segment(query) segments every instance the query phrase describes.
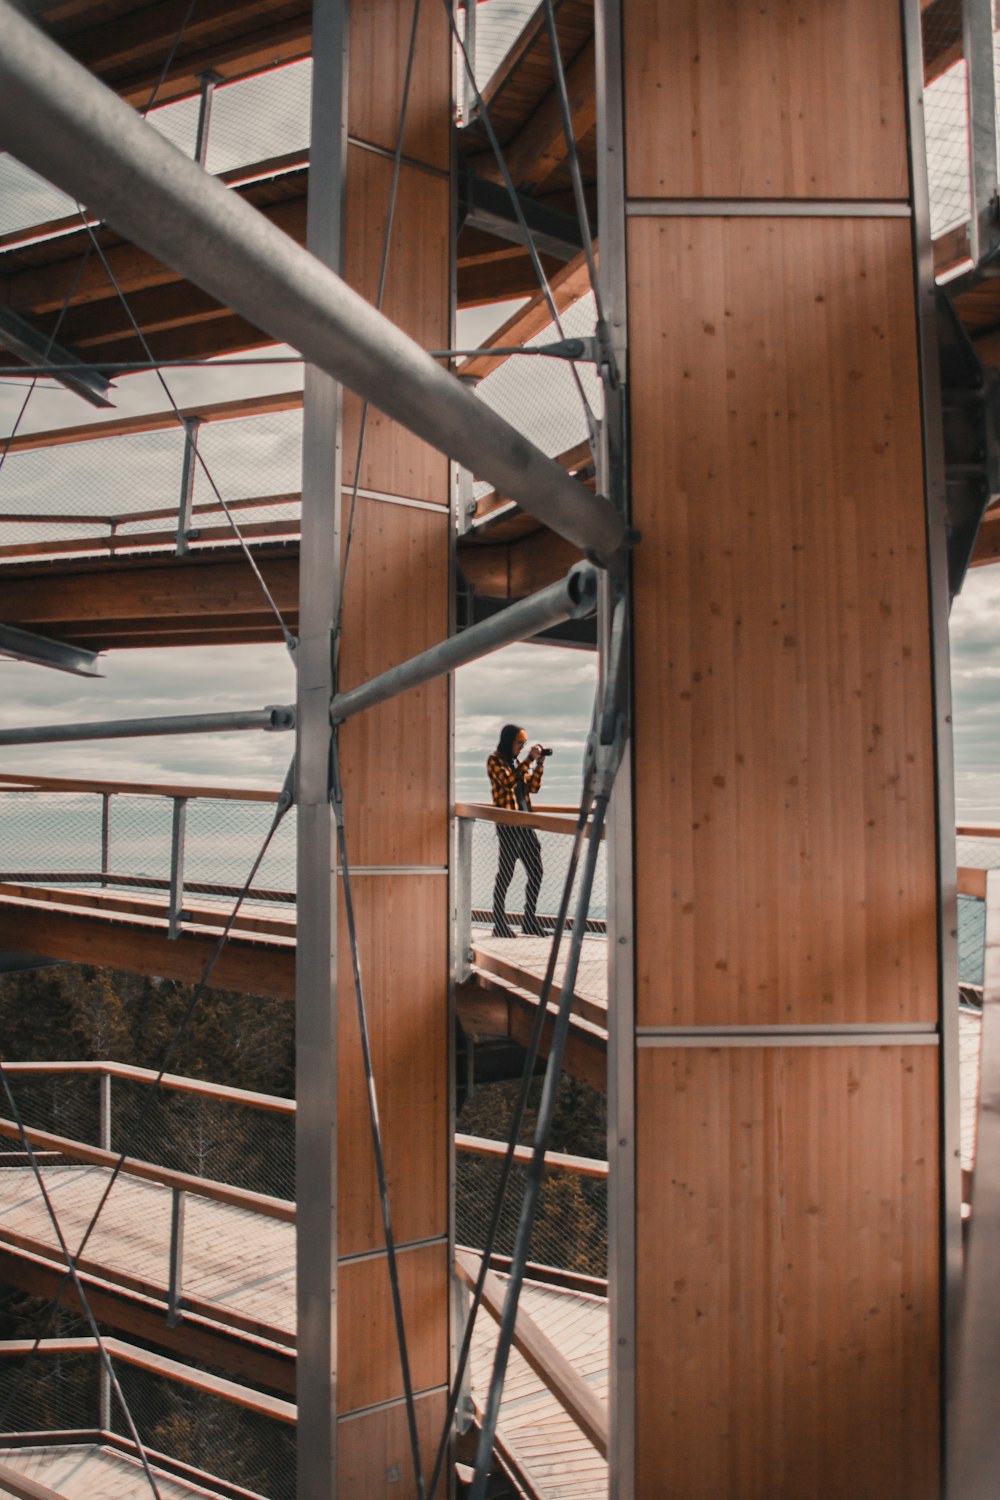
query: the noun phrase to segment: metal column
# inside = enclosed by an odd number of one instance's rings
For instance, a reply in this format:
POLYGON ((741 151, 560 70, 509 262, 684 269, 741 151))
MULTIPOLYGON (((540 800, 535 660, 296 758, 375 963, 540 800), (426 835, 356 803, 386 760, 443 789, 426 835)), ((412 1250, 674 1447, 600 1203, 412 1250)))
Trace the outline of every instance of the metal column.
MULTIPOLYGON (((298 1426, 298 1500, 329 1500, 336 1495, 337 1351, 337 1050, 336 833, 330 797, 331 701, 333 694, 332 632, 337 612, 340 574, 341 444, 342 393, 338 383, 315 367, 306 367, 304 403, 297 742, 298 908, 296 982, 298 1426)), ((313 75, 308 247, 315 256, 339 272, 342 252, 342 207, 346 166, 348 0, 313 0, 313 75)))
POLYGON ((963 0, 962 9, 964 51, 967 62, 970 161, 971 221, 969 227, 970 255, 977 265, 1000 245, 1000 226, 997 197, 997 134, 993 42, 993 0, 963 0))

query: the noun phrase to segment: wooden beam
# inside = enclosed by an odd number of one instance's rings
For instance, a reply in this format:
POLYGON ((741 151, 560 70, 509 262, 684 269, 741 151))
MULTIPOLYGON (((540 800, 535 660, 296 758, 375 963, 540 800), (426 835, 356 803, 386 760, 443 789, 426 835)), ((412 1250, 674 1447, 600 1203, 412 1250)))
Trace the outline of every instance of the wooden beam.
MULTIPOLYGON (((217 944, 215 938, 183 934, 170 941, 164 929, 136 918, 114 920, 94 913, 84 915, 63 913, 25 902, 8 902, 0 906, 0 949, 170 978, 187 983, 198 983, 217 944)), ((211 987, 287 1000, 294 999, 294 948, 234 936, 229 941, 211 975, 211 987)))
MULTIPOLYGON (((547 299, 539 290, 493 334, 485 347, 487 352, 470 357, 459 368, 460 375, 482 378, 505 362, 509 356, 488 353, 490 347, 524 345, 551 323, 552 318, 547 299)), ((561 313, 571 306, 590 290, 589 273, 585 255, 582 250, 574 259, 566 263, 551 279, 549 284, 553 300, 561 313)))
MULTIPOLYGON (((568 154, 558 93, 553 86, 513 138, 504 147, 504 159, 515 187, 538 187, 567 161, 568 154)), ((590 41, 566 69, 565 77, 574 137, 578 143, 593 127, 597 116, 594 42, 590 41)), ((495 182, 504 180, 495 158, 485 156, 477 161, 477 174, 495 182)))
POLYGON ((64 1500, 59 1493, 18 1471, 5 1463, 0 1463, 0 1491, 15 1498, 15 1500, 64 1500))
POLYGON ((957 894, 972 897, 985 901, 988 870, 959 866, 957 873, 957 894))
MULTIPOLYGON (((7 452, 14 453, 120 436, 169 430, 179 425, 178 414, 171 410, 133 416, 119 416, 110 420, 16 435, 7 446, 7 452)), ((185 420, 196 417, 205 422, 246 419, 302 408, 302 391, 291 391, 270 395, 240 398, 185 407, 180 410, 180 417, 185 420)))
POLYGON ((47 791, 67 793, 103 793, 196 799, 227 800, 275 804, 278 800, 278 794, 272 790, 209 786, 200 784, 156 783, 91 780, 0 772, 0 790, 47 791))
MULTIPOLYGON (((457 1016, 463 1031, 470 1037, 507 1037, 523 1048, 528 1045, 537 1009, 537 998, 483 978, 468 981, 456 987, 457 1016)), ((607 1033, 600 1028, 577 1017, 571 1017, 564 1062, 565 1071, 601 1092, 607 1090, 607 1033)), ((553 1023, 548 1018, 543 1028, 539 1051, 542 1057, 548 1057, 553 1023)))
MULTIPOLYGON (((513 1337, 514 1346, 562 1407, 579 1427, 604 1459, 608 1457, 609 1427, 607 1406, 538 1325, 523 1305, 518 1306, 513 1337)), ((482 1305, 498 1325, 501 1321, 507 1289, 494 1272, 486 1270, 482 1288, 482 1305)), ((455 1263, 459 1278, 471 1289, 477 1285, 482 1264, 481 1257, 469 1250, 457 1250, 455 1263)))
POLYGON ((459 549, 460 566, 467 581, 476 593, 487 598, 516 599, 523 598, 563 576, 581 557, 580 551, 551 531, 540 528, 523 539, 505 544, 487 543, 462 545, 459 549))
MULTIPOLYGON (((185 1356, 273 1390, 294 1394, 294 1362, 292 1356, 229 1333, 220 1324, 212 1325, 193 1315, 171 1330, 155 1302, 115 1288, 86 1272, 79 1272, 88 1303, 99 1322, 185 1356)), ((72 1284, 65 1285, 65 1267, 60 1263, 0 1244, 0 1281, 50 1301, 59 1293, 64 1308, 83 1311, 72 1284)))
MULTIPOLYGON (((110 914, 149 916, 165 921, 168 914, 165 899, 151 896, 126 895, 119 892, 68 889, 61 887, 0 881, 0 903, 9 897, 31 900, 62 909, 79 912, 91 909, 110 914)), ((295 919, 241 913, 232 920, 232 930, 251 933, 261 938, 274 937, 295 938, 295 919)), ((200 905, 186 893, 180 927, 183 932, 205 928, 217 933, 222 932, 228 917, 227 909, 211 909, 200 905)))

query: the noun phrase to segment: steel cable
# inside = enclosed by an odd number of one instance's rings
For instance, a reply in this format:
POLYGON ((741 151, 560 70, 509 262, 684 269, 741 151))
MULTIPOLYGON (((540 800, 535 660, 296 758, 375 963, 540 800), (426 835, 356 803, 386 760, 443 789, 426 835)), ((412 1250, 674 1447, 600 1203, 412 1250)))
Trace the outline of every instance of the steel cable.
POLYGON ((574 988, 600 844, 610 793, 602 788, 594 798, 594 812, 588 838, 587 855, 578 896, 568 958, 552 1035, 532 1146, 532 1156, 525 1175, 524 1191, 487 1399, 482 1420, 470 1500, 486 1500, 486 1491, 507 1364, 513 1344, 516 1320, 545 1169, 545 1158, 557 1103, 557 1093, 570 1020, 574 988))
POLYGON ((427 1500, 434 1500, 446 1456, 451 1430, 471 1350, 475 1321, 481 1306, 486 1281, 500 1226, 507 1193, 515 1164, 515 1157, 543 1032, 548 1016, 548 1005, 590 811, 590 803, 585 794, 582 799, 554 928, 553 939, 525 1053, 525 1059, 509 1126, 505 1155, 502 1162, 491 1215, 484 1238, 481 1263, 472 1295, 450 1392, 445 1421, 437 1452, 427 1500))
MULTIPOLYGON (((486 130, 490 145, 498 165, 541 290, 561 339, 565 338, 561 317, 524 214, 520 201, 493 125, 489 109, 482 97, 475 79, 473 67, 463 40, 458 30, 456 18, 450 0, 443 0, 454 42, 463 60, 464 68, 472 89, 475 105, 486 130)), ((596 421, 575 363, 570 362, 570 368, 584 411, 592 455, 596 456, 597 442, 596 421)))
POLYGON ((220 935, 162 1058, 161 1064, 120 1151, 110 1177, 92 1214, 75 1254, 70 1257, 71 1267, 64 1275, 54 1297, 39 1316, 45 1319, 14 1385, 0 1410, 0 1431, 4 1428, 7 1417, 19 1392, 22 1381, 33 1366, 49 1317, 56 1310, 92 1235, 109 1196, 150 1113, 167 1072, 230 936, 241 908, 251 888, 279 825, 293 803, 294 760, 290 766, 269 828, 220 935))
MULTIPOLYGON (((193 452, 233 532, 276 620, 290 655, 294 658, 297 642, 285 621, 265 581, 255 558, 229 507, 225 501, 201 452, 194 445, 193 452)), ((153 365, 154 371, 180 426, 185 430, 183 417, 160 368, 153 363, 149 345, 82 206, 77 204, 80 216, 110 282, 131 325, 147 357, 153 365)))
MULTIPOLYGON (((22 1146, 26 1153, 67 1268, 65 1279, 71 1281, 96 1343, 99 1355, 114 1393, 118 1400, 144 1472, 156 1500, 162 1500, 144 1448, 99 1329, 39 1166, 11 1089, 6 1068, 0 1059, 0 1078, 19 1133, 22 1146)), ((39 1345, 37 1340, 31 1355, 36 1355, 39 1345)))

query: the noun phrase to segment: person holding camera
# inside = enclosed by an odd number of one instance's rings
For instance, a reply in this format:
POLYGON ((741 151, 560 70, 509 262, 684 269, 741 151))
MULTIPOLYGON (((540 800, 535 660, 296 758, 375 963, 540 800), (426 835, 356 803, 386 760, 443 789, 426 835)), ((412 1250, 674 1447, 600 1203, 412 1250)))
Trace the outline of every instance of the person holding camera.
MULTIPOLYGON (((494 937, 511 938, 516 935, 508 923, 505 906, 507 893, 518 859, 524 866, 526 877, 525 903, 521 930, 524 935, 543 936, 544 931, 536 915, 536 906, 543 873, 540 844, 537 833, 531 828, 498 824, 498 867, 494 890, 493 911, 494 937)), ((553 752, 536 743, 524 754, 527 737, 526 731, 517 725, 507 724, 502 728, 496 750, 488 757, 487 766, 494 806, 516 811, 531 811, 530 797, 541 787, 545 758, 553 752)))

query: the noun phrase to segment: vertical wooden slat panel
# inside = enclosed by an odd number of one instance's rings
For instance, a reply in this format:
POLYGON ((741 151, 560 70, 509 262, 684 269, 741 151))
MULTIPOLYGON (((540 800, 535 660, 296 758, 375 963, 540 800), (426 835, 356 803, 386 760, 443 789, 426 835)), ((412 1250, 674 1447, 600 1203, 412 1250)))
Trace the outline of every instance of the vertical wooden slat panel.
POLYGON ((909 193, 899 0, 778 0, 749 4, 742 0, 678 0, 668 5, 649 0, 625 0, 628 195, 634 198, 705 198, 904 199, 909 193))
POLYGON ((637 1493, 647 1498, 681 1495, 690 1500, 873 1496, 881 1500, 929 1500, 938 1493, 936 1336, 938 1319, 936 1048, 930 1047, 652 1048, 639 1053, 638 1077, 643 1109, 638 1164, 639 1459, 637 1493))
POLYGON ((644 1025, 932 1021, 936 1015, 933 747, 919 400, 908 224, 897 220, 704 219, 633 219, 628 248, 634 303, 642 309, 631 338, 636 510, 645 541, 636 554, 636 716, 638 740, 657 749, 637 763, 637 794, 657 815, 637 818, 637 861, 662 877, 638 883, 638 1021, 644 1025))

